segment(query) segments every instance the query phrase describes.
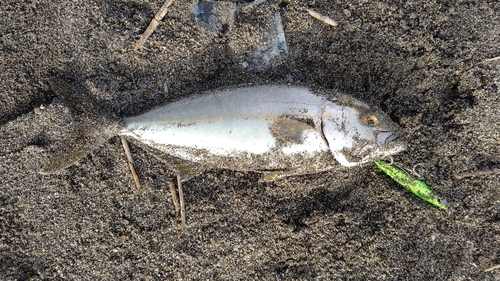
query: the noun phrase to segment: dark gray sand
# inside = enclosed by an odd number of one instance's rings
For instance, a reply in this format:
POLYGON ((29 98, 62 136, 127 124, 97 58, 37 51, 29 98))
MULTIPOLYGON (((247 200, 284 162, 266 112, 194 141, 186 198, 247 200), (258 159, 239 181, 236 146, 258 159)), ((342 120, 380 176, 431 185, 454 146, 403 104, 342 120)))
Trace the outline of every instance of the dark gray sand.
MULTIPOLYGON (((489 174, 458 180, 454 175, 461 172, 500 169, 500 60, 484 62, 500 55, 500 1, 293 1, 285 7, 270 1, 237 13, 232 24, 222 12, 218 32, 191 21, 192 1, 177 0, 144 47, 135 53, 131 48, 162 3, 158 1, 123 0, 31 1, 2 0, 0 4, 0 280, 259 280, 500 280, 500 268, 486 273, 482 270, 500 263, 500 174, 489 174), (344 170, 290 178, 270 183, 258 183, 259 174, 212 169, 184 183, 188 230, 180 237, 179 215, 175 214, 167 182, 175 177, 154 155, 131 143, 143 188, 136 190, 117 136, 57 175, 42 175, 37 172, 52 146, 66 136, 51 134, 55 128, 69 129, 72 121, 41 118, 40 106, 57 100, 47 81, 55 77, 62 78, 88 94, 99 104, 118 117, 129 116, 204 90, 246 83, 295 83, 339 90, 383 109, 403 128, 409 149, 394 158, 404 168, 422 163, 418 170, 425 180, 449 201, 449 213, 423 202, 395 183, 372 164, 344 170), (281 17, 288 49, 267 63, 254 60, 270 21, 278 13, 281 17), (308 7, 339 21, 338 27, 329 26, 309 16, 308 7)), ((218 2, 222 11, 232 4, 218 2)))

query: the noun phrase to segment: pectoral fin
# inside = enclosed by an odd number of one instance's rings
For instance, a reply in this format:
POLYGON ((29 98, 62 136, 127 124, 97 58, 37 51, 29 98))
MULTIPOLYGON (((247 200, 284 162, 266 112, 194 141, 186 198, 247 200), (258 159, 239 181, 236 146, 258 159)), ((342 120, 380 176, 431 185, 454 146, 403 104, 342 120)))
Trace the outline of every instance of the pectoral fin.
POLYGON ((282 116, 273 121, 269 129, 272 134, 277 141, 284 144, 291 144, 289 143, 297 144, 301 144, 304 139, 304 133, 309 130, 314 129, 314 124, 312 120, 301 120, 295 119, 289 116, 282 116))

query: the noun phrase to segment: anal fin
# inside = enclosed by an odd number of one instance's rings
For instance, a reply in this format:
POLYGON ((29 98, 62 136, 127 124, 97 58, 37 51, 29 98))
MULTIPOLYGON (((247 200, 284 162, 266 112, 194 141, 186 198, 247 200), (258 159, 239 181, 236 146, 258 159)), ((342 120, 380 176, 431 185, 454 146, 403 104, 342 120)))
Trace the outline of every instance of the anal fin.
POLYGON ((295 175, 299 175, 300 173, 295 170, 289 169, 291 170, 284 169, 282 170, 262 171, 260 171, 261 175, 262 175, 259 180, 259 182, 270 182, 280 180, 287 177, 295 175))

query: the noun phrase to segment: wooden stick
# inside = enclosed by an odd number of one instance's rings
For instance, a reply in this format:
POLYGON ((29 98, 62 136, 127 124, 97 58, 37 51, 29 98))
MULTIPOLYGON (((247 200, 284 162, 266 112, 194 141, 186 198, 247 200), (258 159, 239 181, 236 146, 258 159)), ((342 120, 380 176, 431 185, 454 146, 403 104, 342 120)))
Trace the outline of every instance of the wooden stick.
POLYGON ((184 199, 183 194, 182 184, 180 175, 177 175, 177 181, 179 192, 180 207, 181 219, 181 232, 185 232, 186 228, 185 209, 184 199))
POLYGON ((494 168, 490 169, 488 169, 476 171, 464 172, 459 173, 454 175, 456 179, 460 180, 461 179, 471 177, 473 177, 485 175, 490 175, 498 173, 500 173, 500 169, 494 168))
POLYGON ((136 188, 140 190, 141 188, 140 182, 136 170, 135 163, 132 158, 128 144, 128 143, 124 137, 122 136, 120 136, 121 141, 126 155, 128 164, 132 174, 133 178, 135 182, 136 188))
POLYGON ((169 185, 172 198, 172 199, 175 209, 176 214, 180 213, 179 212, 179 205, 178 201, 177 192, 176 192, 174 183, 171 181, 168 182, 169 185))
POLYGON ((498 60, 500 59, 500 56, 496 57, 483 60, 485 61, 483 62, 489 62, 493 61, 498 60))
POLYGON ((142 47, 145 42, 158 26, 160 21, 161 21, 166 14, 168 9, 174 2, 174 0, 166 0, 162 6, 151 21, 149 25, 140 38, 134 45, 133 49, 135 52, 138 48, 142 47))
POLYGON ((484 270, 484 272, 487 272, 500 268, 500 264, 496 265, 495 265, 484 270))
POLYGON ((334 20, 326 16, 322 15, 319 13, 310 9, 307 9, 307 11, 312 17, 317 19, 325 23, 335 27, 338 26, 338 23, 334 20))

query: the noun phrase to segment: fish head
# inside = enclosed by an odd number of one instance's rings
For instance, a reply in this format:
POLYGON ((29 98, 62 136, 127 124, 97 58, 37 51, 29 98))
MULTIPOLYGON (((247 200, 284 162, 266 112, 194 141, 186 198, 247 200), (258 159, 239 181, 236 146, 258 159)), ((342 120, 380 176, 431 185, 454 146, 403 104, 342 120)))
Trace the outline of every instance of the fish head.
POLYGON ((359 101, 345 98, 345 102, 331 103, 326 105, 322 114, 321 126, 323 135, 327 142, 331 152, 339 163, 344 166, 354 166, 369 162, 373 162, 379 159, 395 154, 404 150, 405 146, 402 142, 396 141, 401 131, 398 125, 392 121, 389 117, 380 111, 373 109, 369 106, 359 101))

